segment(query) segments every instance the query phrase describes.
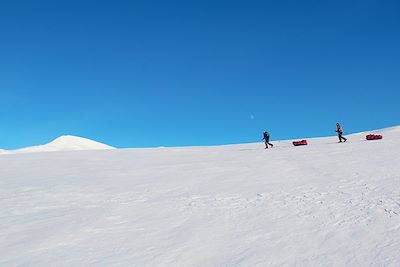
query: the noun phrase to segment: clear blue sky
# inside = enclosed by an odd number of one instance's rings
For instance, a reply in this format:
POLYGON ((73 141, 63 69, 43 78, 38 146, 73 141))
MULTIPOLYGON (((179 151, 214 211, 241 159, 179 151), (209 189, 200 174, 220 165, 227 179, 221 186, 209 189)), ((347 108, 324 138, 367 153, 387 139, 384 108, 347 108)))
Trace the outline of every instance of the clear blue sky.
POLYGON ((83 136, 119 147, 139 147, 222 144, 260 141, 264 130, 270 131, 273 140, 317 136, 334 135, 335 122, 341 122, 346 133, 400 124, 400 2, 371 0, 349 1, 218 1, 83 1, 40 1, 1 1, 0 6, 0 147, 8 149, 44 143, 64 134, 83 136))

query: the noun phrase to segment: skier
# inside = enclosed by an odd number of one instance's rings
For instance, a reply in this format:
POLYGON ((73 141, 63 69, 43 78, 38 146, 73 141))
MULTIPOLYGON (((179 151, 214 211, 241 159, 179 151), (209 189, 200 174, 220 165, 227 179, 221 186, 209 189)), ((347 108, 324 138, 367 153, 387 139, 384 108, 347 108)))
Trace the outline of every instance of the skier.
POLYGON ((269 148, 268 145, 270 145, 272 149, 273 145, 274 144, 269 143, 269 140, 270 136, 268 132, 266 130, 263 134, 263 139, 261 140, 265 140, 265 147, 266 145, 265 149, 269 148))
POLYGON ((338 123, 336 124, 337 128, 336 132, 338 133, 339 142, 342 142, 343 139, 345 143, 347 140, 346 138, 342 136, 343 134, 343 130, 340 124, 338 123))

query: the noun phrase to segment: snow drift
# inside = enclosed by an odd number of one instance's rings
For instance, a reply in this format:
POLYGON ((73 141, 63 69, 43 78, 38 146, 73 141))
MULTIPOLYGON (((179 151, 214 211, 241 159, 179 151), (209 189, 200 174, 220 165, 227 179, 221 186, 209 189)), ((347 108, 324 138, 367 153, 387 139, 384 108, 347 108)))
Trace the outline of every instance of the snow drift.
POLYGON ((337 144, 337 137, 307 139, 310 145, 294 148, 290 141, 276 142, 273 149, 264 149, 263 143, 209 147, 106 150, 0 155, 0 266, 9 266, 397 266, 400 261, 400 155, 400 127, 370 133, 383 134, 385 138, 375 142, 365 141, 365 133, 349 136, 346 143, 337 144))

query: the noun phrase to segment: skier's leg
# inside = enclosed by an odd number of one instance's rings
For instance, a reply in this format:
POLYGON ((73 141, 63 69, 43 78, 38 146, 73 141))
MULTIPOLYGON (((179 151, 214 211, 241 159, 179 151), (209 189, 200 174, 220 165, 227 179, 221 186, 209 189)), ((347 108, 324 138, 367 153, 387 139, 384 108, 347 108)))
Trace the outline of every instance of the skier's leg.
POLYGON ((345 143, 347 140, 347 138, 343 137, 342 133, 340 136, 341 140, 341 143, 343 139, 345 143))

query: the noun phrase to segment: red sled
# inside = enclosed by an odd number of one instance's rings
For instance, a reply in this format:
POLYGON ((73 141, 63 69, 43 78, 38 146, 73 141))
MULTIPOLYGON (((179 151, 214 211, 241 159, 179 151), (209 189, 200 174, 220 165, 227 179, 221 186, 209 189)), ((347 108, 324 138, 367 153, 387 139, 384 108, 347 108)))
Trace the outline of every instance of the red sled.
POLYGON ((308 145, 307 140, 302 140, 300 141, 293 141, 293 145, 296 146, 301 146, 308 145))
POLYGON ((366 140, 378 140, 383 138, 383 136, 381 135, 370 134, 366 136, 366 140))

